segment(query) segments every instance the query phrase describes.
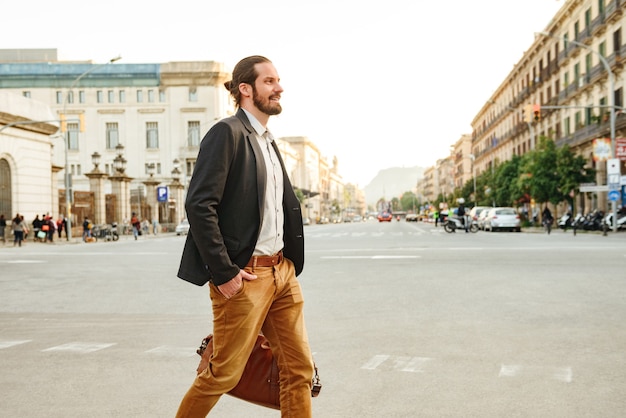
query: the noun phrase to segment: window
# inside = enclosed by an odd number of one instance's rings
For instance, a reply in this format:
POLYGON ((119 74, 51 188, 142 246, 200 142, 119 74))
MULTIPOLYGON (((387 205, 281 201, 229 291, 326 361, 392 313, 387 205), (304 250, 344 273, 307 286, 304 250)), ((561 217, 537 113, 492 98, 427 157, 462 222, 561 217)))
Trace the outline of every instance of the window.
POLYGON ((31 96, 31 92, 29 91, 23 91, 22 93, 23 97, 30 98, 31 96))
POLYGON ((73 150, 78 150, 79 148, 78 144, 79 124, 77 123, 69 123, 68 121, 67 125, 68 143, 68 149, 73 150))
POLYGON ((605 0, 598 0, 598 10, 600 15, 604 14, 605 10, 605 0))
POLYGON ((82 91, 79 91, 79 102, 81 103, 85 103, 86 101, 86 95, 84 90, 80 90, 82 91))
POLYGON ((623 91, 621 87, 614 92, 615 102, 615 106, 618 107, 622 107, 623 105, 623 91))
POLYGON ((154 90, 150 89, 149 91, 148 89, 148 101, 149 103, 153 103, 155 100, 155 94, 154 90))
POLYGON ((104 99, 103 98, 103 91, 99 90, 97 92, 97 103, 103 103, 104 99))
POLYGON ((606 41, 605 43, 604 41, 600 43, 598 47, 598 51, 600 55, 606 58, 606 41))
POLYGON ((61 91, 57 91, 56 94, 56 103, 59 104, 63 104, 63 95, 61 91))
POLYGON ((137 101, 138 103, 142 103, 143 101, 143 91, 141 90, 137 90, 137 101))
POLYGON ((195 167, 196 160, 194 159, 187 159, 186 162, 186 174, 187 176, 191 176, 195 167))
POLYGON ((188 121, 188 146, 195 147, 199 146, 200 142, 200 121, 188 121))
POLYGON ((570 124, 571 122, 570 117, 566 117, 563 122, 565 136, 567 136, 571 135, 571 129, 570 124))
POLYGON ((113 90, 109 90, 108 93, 108 103, 114 103, 114 92, 113 90))
POLYGON ((166 95, 164 90, 160 90, 159 93, 159 101, 161 102, 165 102, 166 100, 166 95))
POLYGON ((159 161, 156 165, 156 174, 161 174, 161 164, 159 161))
POLYGON ((580 32, 580 25, 579 21, 576 21, 574 25, 574 40, 578 40, 580 32))
POLYGON ((121 103, 125 103, 126 101, 125 92, 124 90, 120 90, 119 93, 119 102, 121 103))
POLYGON ((68 91, 67 96, 67 103, 74 103, 74 96, 73 91, 68 91))
POLYGON ((621 40, 621 29, 617 29, 613 34, 613 52, 619 53, 621 46, 622 41, 621 40))
POLYGON ((106 149, 114 149, 119 143, 119 131, 117 122, 107 122, 106 125, 106 149))
POLYGON ((158 141, 158 122, 146 122, 146 148, 151 149, 158 149, 159 146, 158 141))
POLYGON ((197 102, 198 99, 197 90, 195 87, 190 87, 189 90, 189 101, 192 102, 197 102))

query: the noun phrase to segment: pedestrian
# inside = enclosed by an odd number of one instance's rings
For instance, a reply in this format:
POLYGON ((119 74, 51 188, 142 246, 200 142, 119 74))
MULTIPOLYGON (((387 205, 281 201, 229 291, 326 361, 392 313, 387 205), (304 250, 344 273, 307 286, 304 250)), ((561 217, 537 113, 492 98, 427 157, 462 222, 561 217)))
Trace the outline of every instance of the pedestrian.
POLYGON ((18 213, 12 221, 12 228, 14 239, 13 245, 21 247, 24 237, 24 227, 25 227, 22 216, 18 213))
POLYGON ((439 226, 438 225, 439 219, 439 211, 435 209, 434 213, 433 211, 433 215, 435 222, 435 227, 439 226))
POLYGON ((38 213, 32 223, 33 231, 33 238, 35 242, 41 240, 42 238, 39 233, 41 231, 42 225, 42 220, 40 219, 38 213))
POLYGON ((47 216, 45 220, 45 223, 48 227, 47 235, 46 240, 53 242, 55 233, 56 231, 56 224, 51 216, 47 216))
POLYGON ((60 215, 56 222, 56 227, 58 234, 59 241, 61 239, 63 230, 64 228, 64 218, 61 216, 60 215))
POLYGON ((133 235, 135 240, 137 240, 139 235, 141 231, 141 224, 135 212, 133 212, 131 217, 131 221, 133 235))
POLYGON ((155 217, 152 221, 153 234, 156 235, 157 235, 158 231, 158 221, 155 217))
POLYGON ((6 221, 5 216, 4 214, 0 214, 0 238, 4 244, 5 242, 6 244, 5 232, 7 224, 6 221))
POLYGON ((84 220, 82 225, 83 229, 83 233, 82 238, 84 242, 91 241, 91 232, 92 224, 88 217, 84 217, 84 220))
POLYGON ((313 375, 313 363, 304 320, 302 290, 296 277, 303 270, 304 248, 302 213, 279 152, 266 126, 270 116, 281 113, 280 97, 283 91, 276 69, 268 59, 260 56, 251 56, 241 60, 235 67, 231 81, 225 83, 237 108, 236 114, 220 121, 211 128, 202 141, 185 204, 190 226, 177 276, 200 286, 209 283, 213 315, 213 342, 215 350, 207 368, 198 375, 179 406, 177 417, 205 417, 222 396, 237 385, 258 335, 261 330, 269 342, 279 367, 281 416, 287 417, 311 418, 311 386, 313 375))

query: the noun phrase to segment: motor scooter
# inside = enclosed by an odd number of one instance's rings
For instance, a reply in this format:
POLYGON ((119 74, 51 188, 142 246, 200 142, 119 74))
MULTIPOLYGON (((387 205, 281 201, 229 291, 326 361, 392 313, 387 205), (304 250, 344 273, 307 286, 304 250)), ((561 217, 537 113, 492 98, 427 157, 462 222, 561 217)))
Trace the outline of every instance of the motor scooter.
MULTIPOLYGON (((453 216, 448 216, 445 221, 443 225, 445 231, 449 233, 454 233, 457 229, 461 230, 465 230, 465 227, 463 223, 460 218, 453 216)), ((472 220, 470 216, 465 216, 465 222, 470 223, 468 229, 470 232, 475 233, 479 230, 478 225, 476 221, 472 220)))

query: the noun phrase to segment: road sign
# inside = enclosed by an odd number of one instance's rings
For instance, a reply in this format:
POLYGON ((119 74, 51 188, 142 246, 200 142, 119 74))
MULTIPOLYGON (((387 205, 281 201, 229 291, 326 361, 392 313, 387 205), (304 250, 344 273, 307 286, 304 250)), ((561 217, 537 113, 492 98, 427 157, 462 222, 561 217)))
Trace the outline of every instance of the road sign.
POLYGON ((610 192, 609 190, 608 196, 609 200, 615 202, 619 200, 620 195, 620 191, 618 190, 611 190, 610 192))
POLYGON ((616 158, 611 159, 607 160, 607 182, 609 190, 619 190, 621 181, 620 166, 620 160, 616 158))
POLYGON ((157 187, 157 201, 160 202, 167 202, 168 200, 168 188, 164 186, 161 186, 157 187))
POLYGON ((608 189, 607 185, 580 185, 579 190, 581 193, 586 192, 604 192, 608 190, 608 189))

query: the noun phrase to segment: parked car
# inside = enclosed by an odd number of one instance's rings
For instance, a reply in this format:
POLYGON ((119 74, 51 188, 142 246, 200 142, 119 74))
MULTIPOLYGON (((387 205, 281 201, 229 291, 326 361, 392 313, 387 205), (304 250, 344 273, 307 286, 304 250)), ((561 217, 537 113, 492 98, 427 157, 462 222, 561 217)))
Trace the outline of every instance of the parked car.
POLYGON ((175 229, 176 235, 187 235, 189 231, 190 227, 189 223, 187 219, 183 219, 176 227, 175 229))
POLYGON ((499 230, 507 229, 513 231, 521 232, 521 226, 520 217, 515 208, 509 207, 497 207, 490 209, 485 222, 485 231, 489 230, 492 232, 499 230))
POLYGON ((483 210, 478 217, 477 222, 477 224, 480 230, 485 230, 485 226, 486 220, 489 214, 489 212, 491 208, 485 210, 483 210))
POLYGON ((379 222, 391 222, 393 217, 392 218, 392 214, 389 212, 385 211, 380 213, 379 212, 378 217, 377 216, 379 222))
POLYGON ((480 215, 483 211, 487 211, 493 207, 489 206, 475 206, 469 211, 469 215, 472 219, 474 221, 478 222, 478 220, 480 215))

